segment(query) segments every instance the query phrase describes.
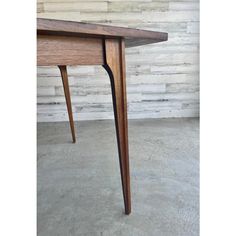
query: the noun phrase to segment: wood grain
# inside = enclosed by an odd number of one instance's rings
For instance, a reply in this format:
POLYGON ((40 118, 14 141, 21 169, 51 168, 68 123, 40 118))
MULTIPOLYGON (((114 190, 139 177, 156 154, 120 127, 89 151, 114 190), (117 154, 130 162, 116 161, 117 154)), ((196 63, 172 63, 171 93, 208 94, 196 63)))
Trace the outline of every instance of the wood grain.
POLYGON ((167 41, 168 37, 168 34, 163 32, 159 32, 143 30, 121 27, 117 27, 95 24, 84 23, 78 22, 68 21, 48 19, 38 18, 37 21, 37 30, 38 34, 66 35, 77 36, 81 36, 86 35, 86 36, 102 38, 106 37, 107 38, 120 37, 125 38, 127 47, 136 46, 157 42, 167 41))
POLYGON ((60 65, 57 67, 59 67, 62 79, 64 91, 66 102, 67 108, 70 124, 71 131, 73 143, 77 142, 76 141, 74 125, 72 109, 70 94, 69 84, 67 70, 65 65, 60 65))
POLYGON ((42 35, 38 35, 37 40, 37 63, 39 66, 60 65, 101 65, 104 63, 103 56, 102 39, 96 38, 85 38, 69 36, 42 35))
POLYGON ((125 210, 125 214, 131 214, 131 198, 130 183, 129 160, 128 135, 127 107, 126 88, 125 50, 125 42, 131 46, 135 46, 150 43, 159 42, 167 40, 167 35, 166 33, 124 28, 120 27, 114 27, 65 21, 38 19, 38 29, 37 27, 38 43, 37 47, 38 53, 38 65, 43 66, 58 65, 61 73, 66 100, 72 135, 73 141, 75 143, 75 137, 74 126, 69 88, 68 77, 66 67, 68 65, 103 65, 110 78, 114 111, 119 157, 121 178, 125 210))
POLYGON ((131 201, 130 184, 129 161, 128 138, 127 108, 126 87, 126 82, 125 59, 125 47, 124 40, 120 39, 106 39, 104 47, 105 51, 105 63, 104 67, 108 73, 110 78, 111 83, 112 93, 114 112, 116 127, 117 139, 119 155, 120 166, 121 178, 123 191, 123 195, 125 207, 125 213, 130 215, 131 211, 131 201))
MULTIPOLYGON (((195 96, 199 91, 199 1, 191 0, 185 1, 175 0, 153 1, 155 0, 117 1, 114 0, 108 1, 108 11, 105 12, 96 6, 97 11, 94 13, 94 7, 88 4, 92 1, 95 5, 103 0, 95 0, 91 1, 83 1, 84 7, 73 11, 66 10, 69 6, 63 8, 67 11, 48 12, 42 8, 39 18, 46 18, 85 22, 96 24, 101 24, 164 32, 168 32, 168 42, 156 43, 138 47, 127 48, 126 52, 127 84, 127 90, 129 102, 128 111, 130 119, 150 118, 187 117, 199 116, 199 96, 195 96), (177 87, 181 86, 181 89, 171 89, 176 86, 177 87)), ((98 67, 79 67, 68 68, 68 72, 74 77, 70 79, 71 95, 73 90, 73 97, 74 119, 79 120, 88 120, 110 119, 114 117, 111 111, 108 82, 103 70, 98 67)), ((40 102, 38 105, 38 121, 44 122, 67 121, 67 116, 63 101, 63 93, 59 94, 54 92, 60 88, 60 92, 63 92, 61 85, 54 68, 38 68, 38 98, 40 102)), ((63 0, 41 0, 45 7, 45 3, 52 2, 70 5, 73 1, 63 0)))

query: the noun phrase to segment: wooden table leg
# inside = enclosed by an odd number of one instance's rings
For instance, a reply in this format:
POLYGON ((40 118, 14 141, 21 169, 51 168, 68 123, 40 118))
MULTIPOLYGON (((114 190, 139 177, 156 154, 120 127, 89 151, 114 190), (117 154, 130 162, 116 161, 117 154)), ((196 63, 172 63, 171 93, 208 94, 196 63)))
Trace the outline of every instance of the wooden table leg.
POLYGON ((67 71, 66 66, 64 65, 60 65, 57 67, 59 67, 62 79, 63 85, 65 96, 67 108, 70 124, 70 125, 72 136, 73 143, 77 142, 76 141, 74 125, 72 109, 71 102, 69 86, 67 71))
POLYGON ((109 75, 111 83, 113 103, 115 119, 116 127, 117 139, 119 155, 120 167, 122 185, 125 208, 125 214, 131 214, 131 202, 130 183, 129 162, 128 139, 128 133, 127 110, 126 88, 125 55, 125 47, 123 39, 104 39, 104 45, 105 65, 103 65, 109 75))

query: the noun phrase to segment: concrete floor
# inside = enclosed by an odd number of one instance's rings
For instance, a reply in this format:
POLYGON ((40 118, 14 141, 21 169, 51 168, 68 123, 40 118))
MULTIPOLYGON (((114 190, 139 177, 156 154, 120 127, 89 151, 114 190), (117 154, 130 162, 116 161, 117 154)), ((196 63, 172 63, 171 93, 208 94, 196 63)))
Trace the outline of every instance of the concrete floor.
POLYGON ((121 187, 114 121, 83 121, 76 123, 77 143, 72 145, 69 127, 69 123, 38 123, 38 236, 117 236, 192 236, 199 235, 199 119, 148 119, 144 120, 129 120, 129 135, 132 199, 132 212, 130 216, 123 215, 124 208, 121 187))

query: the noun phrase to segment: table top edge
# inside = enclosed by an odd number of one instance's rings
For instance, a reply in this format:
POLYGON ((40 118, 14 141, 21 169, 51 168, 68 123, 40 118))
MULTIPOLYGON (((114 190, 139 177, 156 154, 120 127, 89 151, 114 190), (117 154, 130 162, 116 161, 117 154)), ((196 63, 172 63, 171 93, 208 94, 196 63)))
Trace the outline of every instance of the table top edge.
POLYGON ((44 18, 37 18, 37 34, 45 34, 68 35, 87 35, 101 37, 121 37, 127 39, 139 40, 140 39, 145 40, 146 38, 148 44, 148 39, 152 43, 166 41, 168 40, 168 33, 164 32, 153 31, 131 28, 123 27, 107 25, 98 24, 81 22, 50 19, 44 18))

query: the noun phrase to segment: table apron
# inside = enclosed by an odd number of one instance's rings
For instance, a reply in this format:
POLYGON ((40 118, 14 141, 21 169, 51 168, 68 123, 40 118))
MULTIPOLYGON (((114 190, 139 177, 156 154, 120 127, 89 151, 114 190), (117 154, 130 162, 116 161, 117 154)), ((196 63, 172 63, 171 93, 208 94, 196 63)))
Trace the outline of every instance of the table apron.
POLYGON ((68 65, 104 65, 104 58, 103 39, 99 38, 79 37, 67 36, 45 35, 37 35, 37 66, 45 66, 68 65))

